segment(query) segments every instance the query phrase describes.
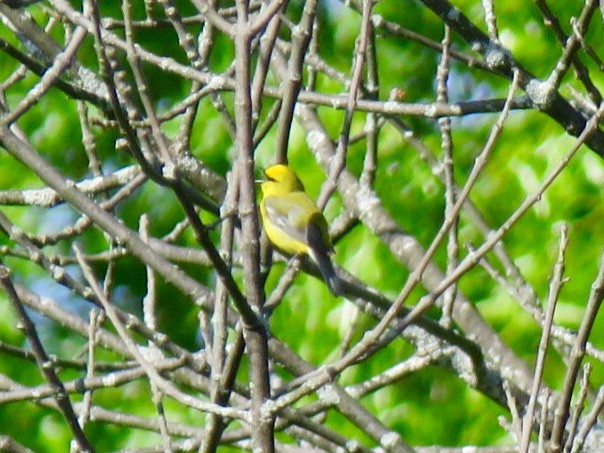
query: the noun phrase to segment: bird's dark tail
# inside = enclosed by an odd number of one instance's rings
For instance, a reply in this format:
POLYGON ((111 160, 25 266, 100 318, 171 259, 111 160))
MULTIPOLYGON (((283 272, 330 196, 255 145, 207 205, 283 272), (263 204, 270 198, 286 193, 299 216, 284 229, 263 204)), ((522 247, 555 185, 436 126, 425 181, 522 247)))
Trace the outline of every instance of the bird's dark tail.
POLYGON ((318 266, 322 276, 332 294, 336 296, 343 294, 343 287, 342 282, 336 273, 330 257, 327 253, 311 253, 311 258, 315 261, 318 266))
POLYGON ((307 239, 309 247, 309 255, 318 266, 321 274, 329 289, 335 296, 343 295, 343 289, 342 282, 337 275, 329 255, 334 252, 329 239, 328 228, 325 219, 319 212, 309 220, 307 228, 307 239))

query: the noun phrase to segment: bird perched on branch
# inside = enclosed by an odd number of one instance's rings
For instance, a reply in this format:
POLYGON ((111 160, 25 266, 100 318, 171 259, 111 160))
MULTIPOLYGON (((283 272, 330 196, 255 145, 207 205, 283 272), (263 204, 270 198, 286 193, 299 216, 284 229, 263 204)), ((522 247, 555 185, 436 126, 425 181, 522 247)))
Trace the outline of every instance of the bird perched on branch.
POLYGON ((335 272, 330 256, 334 252, 328 230, 328 226, 325 218, 314 202, 307 194, 302 183, 298 177, 287 165, 277 164, 265 169, 266 180, 261 183, 262 199, 260 203, 260 211, 264 228, 269 239, 276 248, 287 255, 302 255, 309 256, 317 265, 330 291, 336 296, 342 293, 341 282, 335 272))

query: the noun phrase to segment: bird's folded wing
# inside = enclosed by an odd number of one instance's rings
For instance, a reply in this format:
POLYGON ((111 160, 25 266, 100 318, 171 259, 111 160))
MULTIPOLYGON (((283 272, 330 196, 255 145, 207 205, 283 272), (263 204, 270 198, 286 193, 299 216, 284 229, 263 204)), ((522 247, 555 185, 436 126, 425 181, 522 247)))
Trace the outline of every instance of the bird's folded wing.
POLYGON ((297 241, 308 244, 307 233, 307 226, 313 215, 317 212, 317 208, 309 197, 304 192, 293 192, 283 195, 266 197, 264 200, 266 214, 271 223, 280 229, 289 236, 297 241))

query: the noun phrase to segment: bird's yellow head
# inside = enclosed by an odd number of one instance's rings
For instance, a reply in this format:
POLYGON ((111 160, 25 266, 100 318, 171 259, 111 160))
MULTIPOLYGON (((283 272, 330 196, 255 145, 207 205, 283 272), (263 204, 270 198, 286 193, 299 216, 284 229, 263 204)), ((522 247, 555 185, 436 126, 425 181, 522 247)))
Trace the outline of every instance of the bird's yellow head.
POLYGON ((264 196, 275 194, 280 194, 297 191, 304 191, 304 187, 302 183, 295 173, 286 165, 278 164, 270 167, 265 170, 266 181, 262 182, 261 189, 264 196))

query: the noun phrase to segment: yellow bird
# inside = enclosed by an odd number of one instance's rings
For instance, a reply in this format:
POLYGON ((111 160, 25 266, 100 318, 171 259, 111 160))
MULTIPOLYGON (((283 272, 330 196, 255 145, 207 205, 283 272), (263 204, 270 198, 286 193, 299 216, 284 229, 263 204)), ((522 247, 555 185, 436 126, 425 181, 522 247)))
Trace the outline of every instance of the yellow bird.
POLYGON ((341 294, 341 283, 335 272, 330 256, 334 252, 328 230, 328 226, 325 218, 312 199, 306 194, 303 184, 297 176, 287 165, 277 164, 265 170, 266 181, 261 184, 262 199, 260 203, 260 211, 264 228, 269 239, 276 248, 288 255, 307 255, 316 263, 330 291, 335 295, 341 294))

